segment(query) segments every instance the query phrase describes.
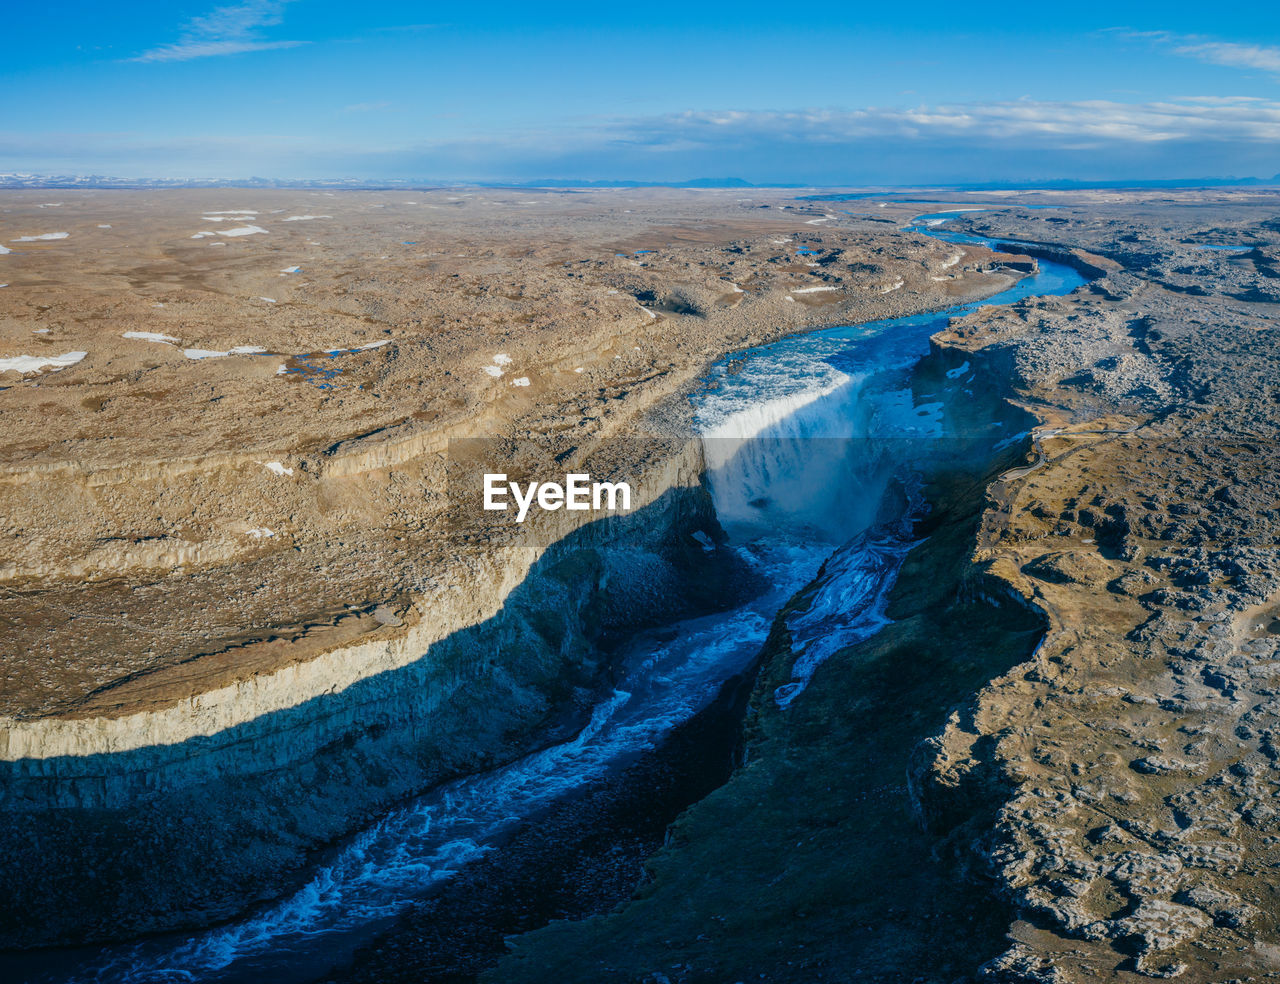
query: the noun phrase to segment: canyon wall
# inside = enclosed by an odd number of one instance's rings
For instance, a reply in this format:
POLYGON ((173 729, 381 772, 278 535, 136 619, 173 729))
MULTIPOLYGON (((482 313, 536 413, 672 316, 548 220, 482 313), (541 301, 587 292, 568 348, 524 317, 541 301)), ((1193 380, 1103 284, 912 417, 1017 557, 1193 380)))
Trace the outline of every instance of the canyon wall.
POLYGON ((435 590, 413 599, 405 614, 351 644, 150 710, 128 714, 9 722, 0 765, 7 836, 0 846, 0 875, 9 887, 0 912, 0 945, 17 946, 115 937, 226 918, 249 902, 280 893, 309 853, 434 782, 503 762, 580 728, 609 673, 604 643, 610 633, 686 612, 730 594, 735 576, 724 551, 705 549, 720 533, 702 477, 701 446, 689 441, 647 469, 629 515, 555 512, 541 529, 500 546, 457 551, 453 565, 435 573, 435 590))

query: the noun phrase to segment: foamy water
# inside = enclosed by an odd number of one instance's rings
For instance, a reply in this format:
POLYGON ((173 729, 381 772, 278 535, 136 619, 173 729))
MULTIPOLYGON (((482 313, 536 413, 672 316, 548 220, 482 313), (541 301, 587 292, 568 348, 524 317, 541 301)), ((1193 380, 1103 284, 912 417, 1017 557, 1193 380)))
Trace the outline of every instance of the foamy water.
POLYGON ((255 981, 269 977, 276 984, 309 979, 365 935, 359 932, 400 913, 412 898, 457 872, 461 866, 493 849, 519 819, 604 775, 619 756, 650 747, 712 700, 724 679, 746 667, 767 635, 773 611, 817 571, 810 552, 779 549, 744 553, 745 559, 775 584, 770 593, 733 612, 679 623, 677 639, 663 644, 648 636, 636 639, 624 656, 626 689, 616 690, 596 708, 587 726, 572 740, 532 754, 506 767, 445 784, 366 829, 313 874, 307 885, 289 898, 249 918, 178 940, 154 941, 110 951, 72 975, 71 980, 96 982, 255 981))

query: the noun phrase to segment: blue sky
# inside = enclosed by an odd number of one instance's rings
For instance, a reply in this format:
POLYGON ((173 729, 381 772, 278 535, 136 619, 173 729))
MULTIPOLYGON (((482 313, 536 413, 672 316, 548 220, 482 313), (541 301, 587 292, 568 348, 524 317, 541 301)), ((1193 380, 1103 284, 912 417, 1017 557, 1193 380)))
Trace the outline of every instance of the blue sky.
POLYGON ((503 180, 547 178, 669 180, 733 176, 756 182, 895 184, 1050 179, 1121 180, 1280 173, 1280 11, 1264 4, 1074 2, 1070 4, 842 3, 827 5, 667 2, 450 5, 277 0, 13 4, 0 37, 0 170, 138 176, 503 180))

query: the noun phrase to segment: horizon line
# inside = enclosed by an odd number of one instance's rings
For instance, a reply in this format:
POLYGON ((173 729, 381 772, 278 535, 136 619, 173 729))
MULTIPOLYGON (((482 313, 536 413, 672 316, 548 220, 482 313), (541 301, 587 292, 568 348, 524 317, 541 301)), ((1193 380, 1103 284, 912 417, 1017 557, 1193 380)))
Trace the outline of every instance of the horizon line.
POLYGON ((1056 178, 944 182, 909 182, 900 184, 845 182, 812 183, 797 181, 751 182, 735 177, 713 178, 702 177, 676 181, 613 178, 607 179, 548 178, 521 180, 454 178, 306 178, 166 176, 148 177, 76 173, 51 173, 0 171, 0 191, 30 189, 68 190, 145 188, 164 185, 175 188, 233 187, 324 188, 344 187, 350 190, 457 188, 462 187, 566 190, 579 189, 631 189, 660 188, 694 190, 780 190, 875 191, 932 190, 962 191, 1178 188, 1233 187, 1280 187, 1280 173, 1271 177, 1201 176, 1197 177, 1098 179, 1056 178))

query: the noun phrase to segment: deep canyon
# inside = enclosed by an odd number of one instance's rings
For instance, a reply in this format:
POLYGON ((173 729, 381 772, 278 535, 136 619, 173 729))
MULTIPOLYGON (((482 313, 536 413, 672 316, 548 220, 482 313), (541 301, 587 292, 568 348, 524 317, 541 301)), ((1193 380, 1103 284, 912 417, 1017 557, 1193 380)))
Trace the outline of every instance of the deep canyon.
MULTIPOLYGON (((1271 192, 970 194, 936 202, 720 192, 422 193, 411 207, 389 194, 234 193, 257 216, 332 213, 213 250, 184 227, 227 205, 227 191, 69 196, 70 237, 5 256, 0 355, 85 351, 74 365, 0 377, 8 439, 2 464, 3 722, 0 965, 33 980, 283 979, 565 981, 1228 979, 1275 970, 1270 704, 1274 608, 1274 306, 1280 281, 1280 204, 1271 192), (613 517, 547 512, 513 529, 450 497, 451 473, 497 456, 515 475, 547 467, 635 481, 634 509, 613 517)), ((34 221, 35 198, 14 192, 4 222, 34 221)))

